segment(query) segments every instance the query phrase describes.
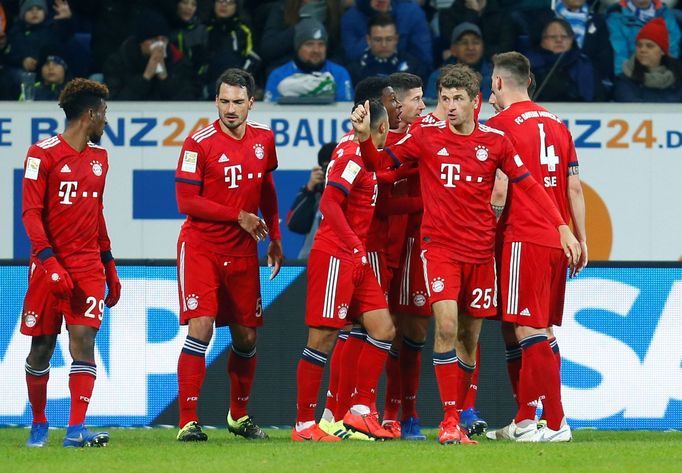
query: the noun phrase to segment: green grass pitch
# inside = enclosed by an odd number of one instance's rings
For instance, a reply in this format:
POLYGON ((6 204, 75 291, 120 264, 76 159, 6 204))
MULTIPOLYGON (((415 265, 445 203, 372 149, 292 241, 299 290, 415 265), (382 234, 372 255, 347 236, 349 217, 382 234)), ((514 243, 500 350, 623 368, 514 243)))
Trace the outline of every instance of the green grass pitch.
POLYGON ((430 440, 423 442, 396 441, 381 443, 349 441, 333 444, 292 443, 289 438, 290 430, 268 429, 270 441, 257 442, 236 438, 225 429, 208 429, 209 442, 200 444, 183 444, 175 441, 175 429, 110 429, 111 441, 108 447, 96 449, 62 449, 61 444, 65 430, 50 430, 50 444, 44 449, 28 449, 23 446, 29 430, 21 428, 1 428, 0 433, 0 472, 80 472, 87 473, 155 471, 166 472, 294 472, 299 473, 372 472, 446 472, 450 473, 471 472, 573 472, 628 472, 647 473, 682 472, 682 432, 619 431, 574 431, 574 441, 566 444, 516 444, 481 440, 478 446, 440 446, 435 440, 436 430, 426 430, 430 440))

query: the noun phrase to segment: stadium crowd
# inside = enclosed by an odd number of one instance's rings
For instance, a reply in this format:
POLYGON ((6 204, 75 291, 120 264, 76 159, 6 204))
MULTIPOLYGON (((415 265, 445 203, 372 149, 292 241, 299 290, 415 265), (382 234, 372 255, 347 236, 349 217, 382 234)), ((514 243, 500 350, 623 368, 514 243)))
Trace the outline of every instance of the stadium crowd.
POLYGON ((426 97, 433 99, 433 87, 439 66, 462 62, 480 73, 487 85, 494 54, 516 49, 529 57, 537 80, 536 100, 567 102, 680 102, 682 98, 680 51, 682 11, 674 0, 280 0, 0 0, 0 100, 56 100, 65 83, 73 77, 88 77, 108 85, 112 100, 191 100, 212 99, 213 84, 222 71, 230 67, 242 68, 256 77, 256 98, 274 102, 286 97, 316 97, 324 101, 351 101, 354 86, 365 77, 411 71, 426 81, 426 97))

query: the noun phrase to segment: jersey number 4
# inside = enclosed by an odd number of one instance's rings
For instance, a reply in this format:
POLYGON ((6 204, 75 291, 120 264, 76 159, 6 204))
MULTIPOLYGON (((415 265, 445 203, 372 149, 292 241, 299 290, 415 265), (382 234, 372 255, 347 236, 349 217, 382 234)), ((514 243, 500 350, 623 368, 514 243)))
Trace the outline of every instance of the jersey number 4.
POLYGON ((556 155, 554 145, 546 146, 546 136, 543 123, 538 123, 540 142, 540 163, 547 166, 549 172, 556 172, 556 166, 559 162, 559 156, 556 155))

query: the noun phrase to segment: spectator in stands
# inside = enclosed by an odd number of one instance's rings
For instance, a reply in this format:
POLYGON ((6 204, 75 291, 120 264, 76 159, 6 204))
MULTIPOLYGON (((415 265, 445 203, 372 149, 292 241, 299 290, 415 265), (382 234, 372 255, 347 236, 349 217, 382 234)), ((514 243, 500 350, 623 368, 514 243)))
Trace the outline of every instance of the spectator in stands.
POLYGON ((455 0, 448 8, 439 11, 440 42, 438 50, 443 51, 444 59, 448 59, 451 47, 450 41, 455 27, 465 22, 476 24, 482 32, 482 38, 485 38, 485 49, 484 53, 487 58, 491 58, 494 54, 515 50, 516 30, 508 15, 500 8, 498 0, 455 0))
POLYGON ((536 76, 538 84, 537 96, 532 99, 536 101, 581 102, 598 100, 603 99, 603 92, 595 70, 589 58, 580 52, 574 40, 574 34, 569 24, 563 18, 552 18, 544 26, 539 47, 532 50, 528 55, 532 69, 536 76))
POLYGON ((335 61, 342 60, 340 44, 340 22, 343 10, 339 0, 281 0, 270 8, 263 33, 260 52, 269 69, 271 70, 295 58, 295 51, 293 47, 294 29, 297 23, 303 18, 312 18, 323 24, 328 34, 327 57, 335 61))
POLYGON ((610 36, 610 41, 614 51, 614 71, 616 76, 622 72, 623 63, 633 56, 635 50, 635 42, 637 34, 643 25, 651 19, 660 17, 664 19, 669 34, 670 56, 679 58, 681 33, 675 17, 667 6, 659 0, 621 0, 618 4, 614 5, 607 11, 606 20, 610 36))
POLYGON ((344 14, 341 21, 341 38, 347 61, 358 60, 367 48, 367 29, 370 19, 378 13, 391 13, 396 20, 399 36, 398 51, 408 53, 420 59, 429 71, 433 68, 433 54, 431 33, 423 10, 415 3, 396 0, 356 0, 355 5, 347 10, 344 14))
POLYGON ((45 57, 40 68, 40 77, 36 82, 34 89, 34 100, 39 101, 57 101, 62 90, 65 84, 68 80, 68 66, 64 59, 60 56, 52 54, 45 57))
POLYGON ((111 55, 116 52, 124 41, 133 34, 136 21, 143 10, 142 2, 138 0, 73 0, 73 8, 79 15, 88 19, 92 25, 92 32, 90 42, 91 59, 90 64, 91 79, 103 81, 102 73, 104 64, 111 55))
POLYGON ((319 203, 325 184, 326 171, 337 143, 325 143, 320 149, 317 156, 318 164, 312 168, 308 182, 300 190, 293 202, 287 216, 286 223, 289 230, 295 233, 307 235, 298 255, 298 259, 307 259, 322 216, 319 210, 319 203))
POLYGON ((650 20, 642 27, 636 37, 636 43, 635 54, 623 64, 623 72, 617 77, 614 92, 614 100, 620 102, 651 102, 678 103, 682 102, 682 68, 679 61, 669 55, 669 33, 665 22, 661 17, 650 20))
MULTIPOLYGON (((481 91, 484 97, 489 97, 491 92, 491 83, 492 65, 488 59, 484 56, 484 43, 481 30, 475 23, 465 22, 459 24, 452 32, 450 51, 451 55, 442 65, 461 63, 467 65, 481 75, 481 91)), ((429 77, 424 95, 425 98, 433 100, 437 99, 436 82, 440 74, 440 70, 436 70, 429 77)))
POLYGON ((401 52, 397 50, 398 39, 397 26, 394 18, 388 14, 380 13, 370 20, 368 29, 367 40, 369 46, 360 59, 348 65, 352 81, 356 84, 364 78, 371 76, 387 76, 395 72, 409 72, 419 76, 425 81, 427 72, 424 65, 416 58, 408 53, 401 52))
POLYGON ((197 14, 197 0, 177 0, 173 19, 171 23, 173 27, 170 37, 170 43, 183 53, 183 54, 191 64, 195 76, 197 77, 205 75, 207 59, 207 48, 208 40, 207 27, 200 20, 197 14))
POLYGON ((591 61, 593 65, 598 72, 600 80, 605 88, 611 88, 614 75, 613 70, 613 50, 610 43, 608 30, 604 17, 595 10, 599 2, 594 3, 589 7, 586 0, 557 0, 555 7, 556 15, 566 20, 572 28, 576 45, 591 61))
POLYGON ((253 75, 257 74, 262 65, 262 60, 253 50, 253 38, 251 30, 244 17, 241 5, 237 0, 215 0, 213 14, 208 25, 208 67, 205 82, 209 99, 213 99, 213 91, 216 81, 227 68, 239 68, 245 70, 253 75))
POLYGON ((73 34, 73 24, 71 20, 72 15, 68 2, 64 0, 56 0, 54 4, 55 14, 52 20, 47 20, 47 2, 43 0, 25 0, 20 4, 19 19, 11 29, 8 35, 8 43, 5 49, 5 64, 12 67, 16 68, 18 73, 23 71, 32 72, 37 72, 39 59, 45 50, 66 42, 73 34))
POLYGON ((323 24, 311 18, 304 18, 296 25, 294 37, 294 48, 297 52, 296 58, 274 70, 270 74, 267 81, 265 95, 265 101, 276 101, 281 96, 301 97, 320 96, 329 96, 334 97, 336 101, 352 101, 352 86, 349 73, 344 67, 326 59, 326 50, 327 34, 323 24))
POLYGON ((168 42, 170 32, 168 24, 164 17, 154 11, 149 11, 139 17, 136 23, 135 34, 124 41, 119 50, 109 57, 104 66, 104 79, 109 88, 111 100, 193 100, 197 98, 198 92, 194 82, 190 63, 177 48, 168 42))

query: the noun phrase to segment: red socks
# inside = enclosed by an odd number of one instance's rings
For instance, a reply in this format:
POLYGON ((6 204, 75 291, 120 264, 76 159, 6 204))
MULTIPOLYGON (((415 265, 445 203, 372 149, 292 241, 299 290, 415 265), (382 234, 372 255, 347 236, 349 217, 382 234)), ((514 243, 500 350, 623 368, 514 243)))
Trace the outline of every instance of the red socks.
POLYGON ((518 408, 519 404, 518 393, 519 380, 521 368, 521 361, 522 353, 521 346, 517 344, 513 345, 507 345, 505 350, 507 371, 513 394, 518 408))
POLYGON ((444 419, 455 419, 458 423, 459 419, 458 410, 462 404, 466 391, 471 383, 471 377, 474 370, 475 366, 467 365, 457 359, 454 349, 453 351, 441 353, 433 352, 433 359, 440 395, 444 411, 444 419))
POLYGON ((528 419, 534 419, 535 413, 535 407, 537 399, 543 399, 543 416, 547 421, 549 429, 558 430, 564 417, 564 413, 561 401, 561 385, 559 372, 556 362, 555 356, 545 335, 534 335, 524 339, 520 342, 523 350, 521 374, 519 389, 520 406, 516 418, 516 422, 528 419))
POLYGON ((296 423, 315 421, 315 412, 319 390, 327 357, 325 353, 306 347, 298 364, 297 373, 297 414, 296 423))
POLYGON ((335 419, 342 419, 349 409, 352 403, 351 399, 356 388, 357 375, 358 371, 358 361, 362 350, 365 344, 366 334, 363 329, 355 329, 354 327, 345 343, 341 358, 341 366, 339 371, 339 375, 337 395, 337 405, 334 414, 335 419))
POLYGON ((33 423, 43 423, 47 422, 45 414, 45 410, 47 399, 47 385, 49 378, 50 364, 43 370, 34 370, 26 361, 25 366, 25 377, 28 390, 28 397, 32 411, 33 423))
POLYGON ((198 421, 197 407, 200 392, 206 372, 205 359, 205 353, 209 343, 187 336, 186 340, 178 360, 178 400, 180 415, 179 423, 180 427, 184 427, 188 422, 194 421, 198 421))
POLYGON ((421 366, 421 358, 424 342, 416 342, 404 336, 400 355, 402 394, 402 419, 404 420, 410 417, 418 417, 416 405, 417 394, 420 382, 421 366))
POLYGON ((251 389, 255 374, 257 357, 256 356, 256 346, 250 352, 242 352, 236 349, 233 344, 227 365, 230 382, 230 414, 232 419, 237 420, 247 415, 248 411, 248 405, 251 389))
POLYGON ((96 377, 96 364, 83 361, 73 361, 71 366, 69 380, 69 388, 71 396, 71 403, 69 421, 68 426, 83 424, 92 394, 96 377))
POLYGON ((364 346, 360 355, 359 375, 357 377, 357 399, 352 400, 352 404, 371 406, 378 381, 387 359, 389 350, 391 346, 391 341, 384 341, 375 339, 368 335, 364 346))
POLYGON ((338 336, 330 361, 330 368, 329 383, 325 408, 332 412, 333 415, 336 411, 340 373, 342 364, 342 356, 344 347, 349 334, 347 331, 341 331, 338 336))
POLYGON ((401 371, 400 354, 391 349, 388 354, 388 358, 386 362, 386 393, 383 420, 385 421, 390 420, 397 421, 401 405, 401 371))
POLYGON ((471 378, 471 382, 467 389, 463 402, 462 407, 462 411, 471 408, 475 408, 477 396, 478 382, 480 371, 480 344, 478 344, 476 351, 476 364, 473 372, 471 378))

